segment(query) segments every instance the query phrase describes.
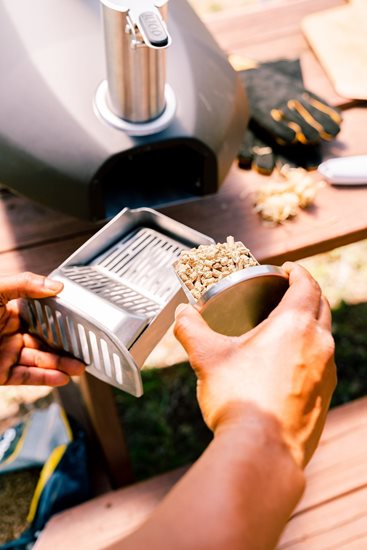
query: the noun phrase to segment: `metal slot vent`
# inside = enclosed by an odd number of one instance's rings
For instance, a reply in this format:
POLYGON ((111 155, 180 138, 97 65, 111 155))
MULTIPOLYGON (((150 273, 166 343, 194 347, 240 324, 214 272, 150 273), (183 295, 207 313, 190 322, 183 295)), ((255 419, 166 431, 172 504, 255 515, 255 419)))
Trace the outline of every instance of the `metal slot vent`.
POLYGON ((183 247, 181 244, 152 229, 144 227, 127 235, 106 252, 96 258, 92 264, 83 266, 75 265, 63 267, 61 271, 64 276, 96 295, 131 313, 142 315, 149 319, 155 317, 166 303, 177 291, 179 286, 175 275, 172 269, 172 264, 178 257, 183 247))
POLYGON ((27 300, 25 314, 28 320, 30 330, 38 335, 52 346, 58 349, 62 348, 67 352, 84 362, 87 366, 86 370, 99 378, 121 389, 138 396, 142 394, 140 373, 133 361, 127 357, 128 351, 123 348, 123 353, 121 353, 120 345, 112 340, 98 327, 73 313, 73 317, 65 313, 62 305, 57 309, 55 301, 39 300, 27 300))
POLYGON ((92 263, 105 273, 116 278, 139 293, 162 305, 177 291, 177 279, 172 268, 172 263, 177 258, 183 248, 182 244, 152 229, 144 227, 126 236, 92 263))
POLYGON ((155 316, 159 311, 161 306, 152 300, 144 296, 128 286, 112 279, 98 270, 97 266, 74 266, 62 268, 62 273, 69 279, 85 288, 91 292, 120 307, 132 313, 144 315, 149 318, 155 316))

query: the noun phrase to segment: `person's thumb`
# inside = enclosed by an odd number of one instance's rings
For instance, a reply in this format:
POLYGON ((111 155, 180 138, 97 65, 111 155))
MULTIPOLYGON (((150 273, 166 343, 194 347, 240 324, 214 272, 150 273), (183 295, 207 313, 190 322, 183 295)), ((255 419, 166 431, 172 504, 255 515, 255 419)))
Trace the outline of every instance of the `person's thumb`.
POLYGON ((199 312, 192 306, 188 304, 180 304, 176 310, 175 317, 174 334, 189 355, 199 351, 205 353, 205 349, 211 349, 215 345, 216 339, 219 335, 209 328, 209 327, 199 312))
POLYGON ((46 277, 29 272, 25 272, 12 276, 0 276, 0 307, 5 305, 8 301, 22 297, 27 298, 40 298, 55 295, 62 290, 63 284, 60 282, 46 278, 46 277))

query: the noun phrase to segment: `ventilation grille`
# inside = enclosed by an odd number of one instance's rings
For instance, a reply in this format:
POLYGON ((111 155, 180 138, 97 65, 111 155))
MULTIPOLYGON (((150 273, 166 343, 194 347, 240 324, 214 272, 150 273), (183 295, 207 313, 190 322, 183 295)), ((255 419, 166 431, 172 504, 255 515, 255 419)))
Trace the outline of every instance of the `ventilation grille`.
POLYGON ((149 318, 155 316, 160 311, 160 305, 131 288, 112 279, 104 274, 97 268, 93 266, 73 266, 63 268, 62 271, 67 278, 82 286, 91 292, 118 306, 131 313, 143 315, 149 318))
POLYGON ((134 383, 133 378, 125 368, 125 363, 114 343, 99 334, 99 330, 86 323, 74 318, 43 302, 34 299, 27 301, 28 314, 31 331, 36 333, 53 347, 62 349, 81 360, 88 365, 88 370, 102 379, 106 379, 115 386, 120 387, 127 383, 134 383), (131 380, 123 380, 126 374, 131 380))
POLYGON ((132 313, 144 315, 149 318, 154 317, 177 291, 179 286, 172 265, 179 255, 183 247, 180 243, 150 228, 142 228, 126 236, 106 252, 95 259, 91 265, 83 266, 66 266, 62 268, 63 275, 97 295, 132 313))

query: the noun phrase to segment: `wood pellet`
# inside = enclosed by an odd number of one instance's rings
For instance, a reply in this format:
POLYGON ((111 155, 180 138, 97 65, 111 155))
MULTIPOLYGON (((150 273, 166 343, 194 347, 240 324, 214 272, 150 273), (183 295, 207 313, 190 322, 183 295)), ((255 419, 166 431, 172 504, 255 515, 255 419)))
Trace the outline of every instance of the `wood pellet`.
POLYGON ((253 256, 248 248, 240 241, 235 242, 233 236, 228 236, 226 242, 209 245, 201 245, 197 248, 182 251, 174 266, 176 273, 195 299, 197 300, 213 285, 230 274, 248 267, 259 265, 257 261, 253 256))

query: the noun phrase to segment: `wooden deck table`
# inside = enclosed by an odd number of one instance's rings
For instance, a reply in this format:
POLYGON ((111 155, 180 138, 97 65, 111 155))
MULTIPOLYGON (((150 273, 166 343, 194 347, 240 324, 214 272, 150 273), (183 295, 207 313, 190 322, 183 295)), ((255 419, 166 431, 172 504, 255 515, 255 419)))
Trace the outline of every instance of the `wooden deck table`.
MULTIPOLYGON (((242 171, 234 164, 218 194, 160 209, 163 213, 219 240, 231 235, 244 242, 261 262, 278 264, 287 259, 293 260, 331 249, 367 237, 367 188, 333 188, 328 186, 319 191, 315 206, 300 213, 296 219, 277 227, 265 226, 253 211, 253 193, 265 177, 251 171, 242 171)), ((300 30, 300 22, 307 13, 343 4, 341 0, 275 0, 270 5, 257 7, 209 16, 206 22, 216 38, 226 52, 240 54, 260 60, 282 57, 300 57, 305 70, 305 79, 310 88, 334 103, 346 106, 341 132, 336 141, 324 147, 325 157, 366 153, 367 133, 367 109, 337 96, 307 45, 300 30)), ((47 209, 22 197, 3 192, 0 198, 0 272, 9 274, 25 270, 46 274, 56 267, 100 227, 47 209)), ((110 387, 90 377, 83 377, 84 398, 107 461, 114 487, 121 485, 129 480, 128 458, 123 436, 112 401, 110 387)))
MULTIPOLYGON (((303 497, 291 517, 277 546, 277 550, 365 550, 367 546, 367 469, 367 396, 334 409, 329 413, 319 446, 306 471, 307 486, 303 497)), ((180 468, 125 488, 110 492, 55 516, 50 520, 33 550, 63 550, 78 542, 78 550, 102 550, 114 542, 121 540, 143 523, 172 487, 185 472, 187 468, 180 468)))

